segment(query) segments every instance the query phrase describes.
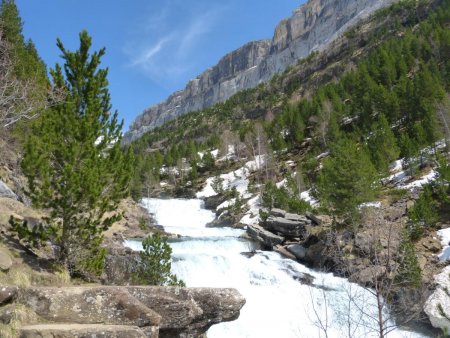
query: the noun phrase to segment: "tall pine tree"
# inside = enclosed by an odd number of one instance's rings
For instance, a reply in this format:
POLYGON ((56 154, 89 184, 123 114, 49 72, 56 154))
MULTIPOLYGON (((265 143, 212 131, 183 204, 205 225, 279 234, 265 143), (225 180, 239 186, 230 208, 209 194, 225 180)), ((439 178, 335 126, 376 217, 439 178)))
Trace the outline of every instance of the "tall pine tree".
POLYGON ((322 205, 329 207, 337 214, 346 217, 353 216, 357 210, 359 204, 372 200, 376 195, 378 187, 377 173, 375 168, 371 161, 366 149, 350 139, 344 136, 330 146, 330 156, 324 160, 322 169, 319 175, 317 186, 317 191, 322 205))
POLYGON ((66 50, 59 38, 57 43, 65 63, 63 68, 57 64, 51 72, 53 79, 53 85, 65 91, 65 100, 54 105, 42 114, 42 118, 35 122, 32 131, 27 140, 22 168, 28 179, 28 194, 35 206, 48 210, 48 217, 42 219, 43 234, 48 234, 50 228, 55 243, 59 248, 59 261, 68 268, 72 275, 80 274, 84 276, 100 273, 103 267, 105 251, 101 246, 104 231, 122 216, 115 211, 119 201, 128 195, 132 161, 131 152, 124 153, 120 147, 122 123, 118 123, 117 112, 111 114, 110 95, 108 91, 107 69, 98 69, 105 49, 90 54, 91 40, 87 32, 80 32, 80 48, 74 52, 66 50))

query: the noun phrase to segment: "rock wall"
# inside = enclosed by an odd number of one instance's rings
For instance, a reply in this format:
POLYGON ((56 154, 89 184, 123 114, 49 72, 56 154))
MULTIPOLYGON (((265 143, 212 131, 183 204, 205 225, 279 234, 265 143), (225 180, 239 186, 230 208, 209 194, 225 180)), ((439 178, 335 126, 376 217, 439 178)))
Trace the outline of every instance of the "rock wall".
POLYGON ((277 25, 272 40, 264 40, 251 42, 232 52, 223 57, 217 64, 189 82, 183 90, 174 93, 164 101, 147 109, 135 119, 124 138, 125 142, 138 138, 147 131, 190 111, 196 111, 225 100, 240 90, 254 87, 260 83, 268 80, 276 74, 285 70, 288 66, 296 63, 298 59, 304 58, 313 51, 322 50, 349 27, 376 10, 393 2, 395 0, 310 0, 304 5, 295 10, 290 18, 283 20, 277 25))
POLYGON ((34 322, 22 323, 19 337, 98 337, 149 337, 153 338, 200 337, 214 324, 235 319, 239 316, 239 312, 246 300, 234 289, 193 288, 143 286, 125 286, 57 287, 29 287, 23 288, 3 286, 0 290, 0 321, 4 324, 14 316, 6 316, 13 308, 10 303, 20 304, 36 314, 34 322))

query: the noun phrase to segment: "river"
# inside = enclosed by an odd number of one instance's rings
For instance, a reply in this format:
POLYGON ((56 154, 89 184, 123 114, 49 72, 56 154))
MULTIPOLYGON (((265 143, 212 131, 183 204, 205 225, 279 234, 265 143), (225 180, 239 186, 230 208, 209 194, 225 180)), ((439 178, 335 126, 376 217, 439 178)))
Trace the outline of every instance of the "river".
MULTIPOLYGON (((225 228, 209 228, 204 226, 215 218, 215 214, 202 208, 203 201, 194 199, 189 200, 173 199, 144 199, 142 203, 162 226, 170 233, 181 234, 181 238, 170 242, 173 252, 172 271, 185 282, 188 287, 233 287, 238 289, 247 300, 237 320, 212 326, 208 332, 208 338, 245 338, 268 338, 279 337, 283 338, 352 337, 377 337, 377 322, 370 317, 376 314, 375 299, 370 292, 342 278, 336 277, 329 273, 318 272, 273 252, 259 250, 253 242, 240 238, 244 230, 225 228), (298 280, 304 273, 314 277, 312 285, 305 285, 298 280), (250 252, 254 254, 242 255, 250 252)), ((422 334, 396 329, 387 336, 391 338, 402 337, 429 337, 422 334)), ((126 244, 136 250, 142 249, 139 242, 130 240, 126 244)))

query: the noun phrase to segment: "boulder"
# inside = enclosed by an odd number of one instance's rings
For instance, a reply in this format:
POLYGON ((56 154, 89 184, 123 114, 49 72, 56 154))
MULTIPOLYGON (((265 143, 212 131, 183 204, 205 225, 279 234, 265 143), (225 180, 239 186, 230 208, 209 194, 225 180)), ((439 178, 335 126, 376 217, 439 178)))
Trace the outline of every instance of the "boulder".
POLYGON ((450 288, 450 266, 446 266, 441 273, 435 276, 435 281, 437 285, 436 289, 430 296, 425 303, 424 310, 427 315, 428 316, 433 327, 442 329, 443 330, 450 330, 450 322, 449 318, 450 314, 450 297, 448 291, 450 288))
POLYGON ((23 326, 20 330, 20 338, 158 338, 158 331, 156 327, 149 328, 145 331, 138 327, 134 326, 110 325, 88 324, 42 324, 38 325, 33 325, 23 326))
POLYGON ((266 221, 262 223, 263 228, 272 232, 279 233, 284 236, 290 238, 303 236, 302 235, 304 232, 304 227, 308 223, 304 221, 307 219, 303 216, 295 215, 291 214, 287 214, 291 219, 284 218, 272 216, 269 216, 266 221))
POLYGON ((270 215, 277 217, 281 217, 284 218, 286 214, 286 211, 282 210, 283 209, 274 208, 270 210, 270 215))
POLYGON ((18 200, 18 196, 2 181, 0 179, 0 197, 4 197, 13 199, 18 200))
POLYGON ((146 326, 158 326, 161 320, 161 316, 157 313, 144 305, 138 300, 128 293, 126 289, 112 286, 102 286, 98 287, 67 287, 63 288, 53 287, 29 287, 21 290, 17 301, 29 307, 41 317, 52 322, 61 323, 94 324, 99 323, 117 325, 129 325, 141 327, 146 326))
POLYGON ((17 295, 18 291, 18 287, 16 286, 0 286, 0 305, 2 305, 11 302, 17 295))
POLYGON ((315 224, 317 225, 321 225, 322 224, 322 220, 321 219, 310 212, 308 211, 306 211, 305 214, 305 216, 309 219, 315 224))
POLYGON ((296 257, 283 246, 281 245, 277 245, 275 246, 274 246, 273 250, 286 257, 293 260, 296 260, 296 257))
POLYGON ((22 337, 93 337, 133 337, 162 337, 173 338, 198 337, 204 334, 211 325, 222 322, 236 319, 240 315, 240 310, 246 301, 236 289, 199 288, 162 287, 154 286, 97 286, 93 287, 29 287, 21 290, 17 298, 17 302, 24 305, 48 322, 46 325, 30 325, 22 330, 22 337), (96 330, 97 325, 104 329, 96 330))
POLYGON ((297 259, 301 260, 305 258, 306 256, 307 249, 306 248, 299 244, 291 244, 286 247, 286 248, 289 252, 293 254, 297 259))
POLYGON ((257 225, 248 225, 247 230, 248 235, 253 239, 257 240, 259 242, 264 246, 271 249, 274 245, 281 244, 284 240, 284 238, 264 229, 261 226, 257 225))
POLYGON ((138 266, 141 260, 139 252, 133 250, 129 248, 119 247, 112 247, 108 247, 108 252, 105 258, 105 262, 104 273, 105 283, 109 285, 126 285, 132 283, 134 274, 137 272, 138 266))
POLYGON ((239 317, 240 310, 245 303, 245 300, 236 289, 198 288, 158 287, 131 286, 126 288, 130 294, 144 304, 158 313, 162 316, 160 324, 160 337, 196 337, 204 333, 214 324, 233 320, 239 317))
POLYGON ((227 199, 227 196, 226 196, 222 194, 212 196, 204 198, 204 208, 210 210, 214 210, 227 199))
POLYGON ((11 267, 13 263, 10 255, 8 251, 9 250, 3 249, 5 248, 0 248, 0 270, 4 272, 8 271, 11 267))

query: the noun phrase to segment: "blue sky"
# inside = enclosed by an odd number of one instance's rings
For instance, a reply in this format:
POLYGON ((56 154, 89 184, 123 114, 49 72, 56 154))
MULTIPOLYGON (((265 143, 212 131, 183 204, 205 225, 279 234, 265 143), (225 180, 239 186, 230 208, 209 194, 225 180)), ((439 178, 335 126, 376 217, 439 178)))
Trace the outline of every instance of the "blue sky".
POLYGON ((86 28, 93 39, 94 48, 106 47, 106 54, 103 60, 103 66, 109 67, 109 79, 113 108, 118 110, 121 118, 125 120, 125 129, 142 110, 163 100, 173 92, 183 88, 188 81, 215 64, 227 53, 252 40, 271 38, 276 24, 282 19, 291 15, 292 11, 301 4, 302 0, 271 0, 265 1, 247 0, 42 0, 16 0, 24 25, 24 36, 33 40, 41 56, 49 67, 54 67, 55 62, 60 62, 59 51, 56 47, 56 38, 60 37, 66 48, 72 49, 78 48, 78 33, 86 28))

